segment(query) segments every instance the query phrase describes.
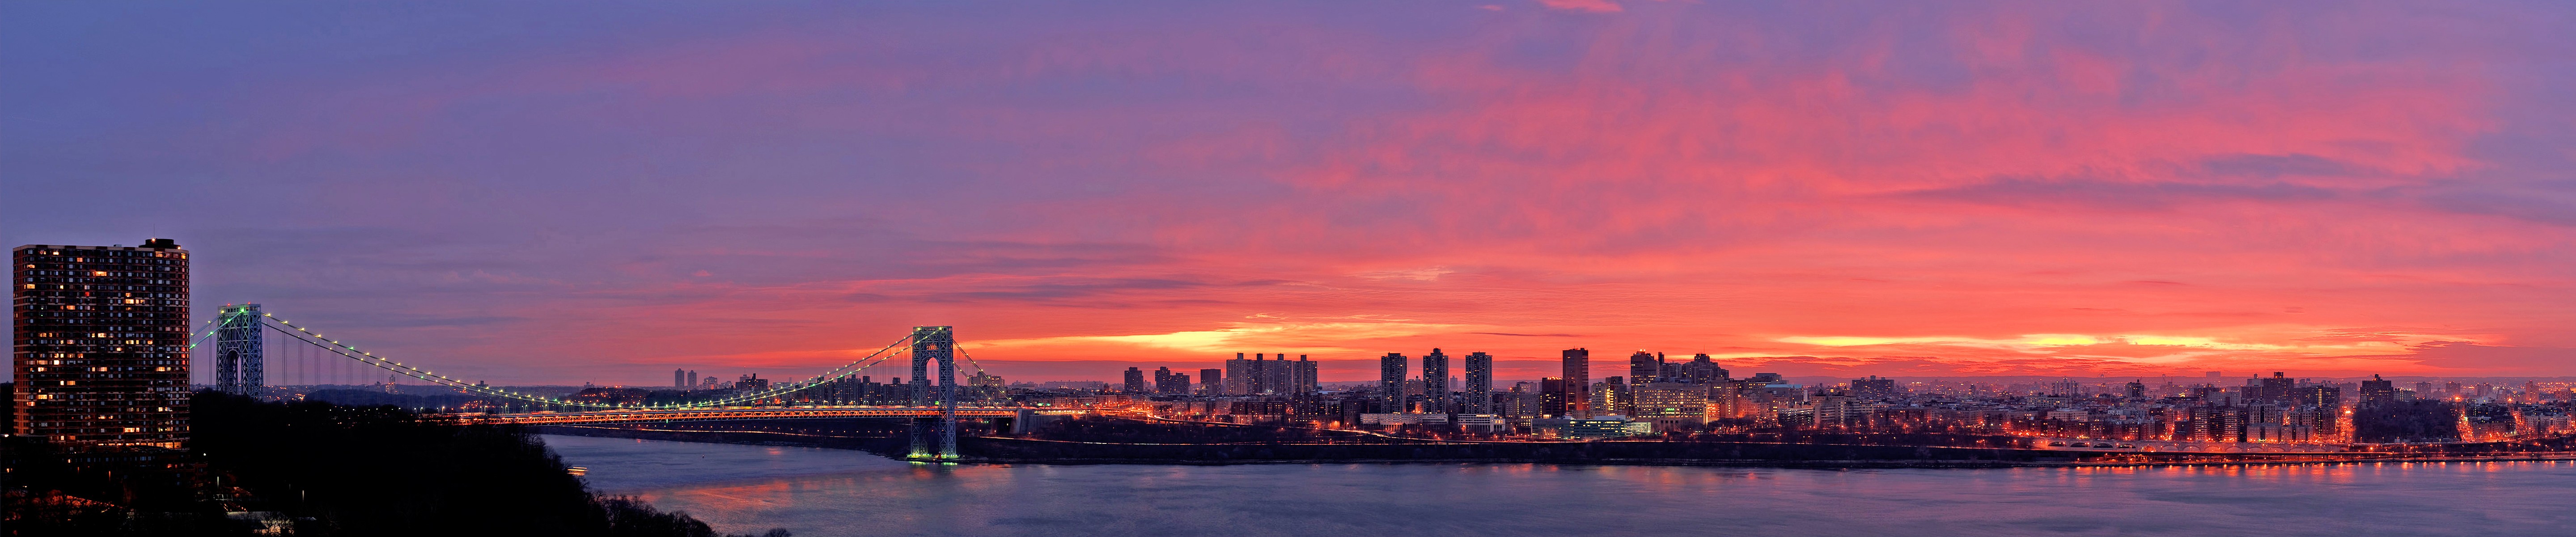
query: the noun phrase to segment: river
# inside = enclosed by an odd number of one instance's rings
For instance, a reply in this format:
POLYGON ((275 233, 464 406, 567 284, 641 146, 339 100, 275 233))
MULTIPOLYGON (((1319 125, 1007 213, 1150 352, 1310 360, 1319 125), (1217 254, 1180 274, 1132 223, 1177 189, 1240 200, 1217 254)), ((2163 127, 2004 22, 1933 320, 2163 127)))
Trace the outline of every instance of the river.
POLYGON ((686 511, 725 532, 752 533, 781 526, 801 537, 929 535, 941 536, 1636 535, 2184 535, 2343 536, 2366 535, 2576 535, 2576 462, 2428 463, 2223 467, 1832 470, 1501 464, 1056 465, 924 466, 848 450, 677 442, 547 435, 542 438, 570 464, 591 468, 587 478, 596 492, 637 495, 666 510, 686 511))

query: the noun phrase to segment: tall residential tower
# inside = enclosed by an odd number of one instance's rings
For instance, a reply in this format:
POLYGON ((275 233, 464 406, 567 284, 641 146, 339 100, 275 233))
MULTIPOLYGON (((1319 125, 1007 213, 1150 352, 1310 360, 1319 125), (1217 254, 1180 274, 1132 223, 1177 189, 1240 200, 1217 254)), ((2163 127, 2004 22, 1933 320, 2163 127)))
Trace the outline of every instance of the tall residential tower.
POLYGON ((169 239, 150 239, 140 247, 28 245, 13 249, 13 310, 14 434, 38 437, 72 449, 135 447, 181 448, 189 436, 189 264, 186 251, 169 239))

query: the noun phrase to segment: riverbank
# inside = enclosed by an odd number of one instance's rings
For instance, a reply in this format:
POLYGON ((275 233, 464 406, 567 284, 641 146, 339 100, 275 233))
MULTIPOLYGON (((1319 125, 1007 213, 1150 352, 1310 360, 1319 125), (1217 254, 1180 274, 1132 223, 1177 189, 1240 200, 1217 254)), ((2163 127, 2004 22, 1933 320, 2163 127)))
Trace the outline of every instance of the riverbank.
MULTIPOLYGON (((2216 466, 2529 461, 2576 461, 2576 453, 2539 453, 2493 456, 2407 456, 2392 454, 2275 454, 2175 455, 2127 454, 2096 457, 2070 457, 2066 451, 1902 446, 1636 441, 1566 443, 1364 444, 1130 444, 1051 441, 1001 437, 967 436, 960 438, 961 464, 1151 465, 1213 466, 1255 464, 1545 464, 1833 469, 2216 466)), ((856 437, 782 431, 550 426, 540 431, 545 434, 731 444, 813 447, 862 451, 899 460, 909 448, 908 439, 893 437, 856 437)))

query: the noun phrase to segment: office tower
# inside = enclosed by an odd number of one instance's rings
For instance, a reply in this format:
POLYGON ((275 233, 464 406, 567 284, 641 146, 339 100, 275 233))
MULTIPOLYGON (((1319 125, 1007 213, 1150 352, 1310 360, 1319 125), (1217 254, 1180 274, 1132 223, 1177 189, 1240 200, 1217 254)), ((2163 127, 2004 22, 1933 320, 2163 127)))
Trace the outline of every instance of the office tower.
POLYGON ((1148 393, 1144 373, 1138 367, 1130 367, 1124 372, 1123 385, 1123 392, 1129 394, 1143 394, 1148 393))
POLYGON ((1448 357, 1441 349, 1435 348, 1422 360, 1422 378, 1424 398, 1422 404, 1422 411, 1428 413, 1446 413, 1451 411, 1451 400, 1448 379, 1449 366, 1448 357))
POLYGON ((1661 364, 1657 355, 1640 350, 1630 355, 1627 379, 1632 382, 1641 384, 1654 381, 1661 375, 1661 364))
POLYGON ((2127 398, 2132 399, 2145 399, 2145 386, 2142 382, 2133 379, 2133 381, 2125 385, 2127 398))
POLYGON ((675 369, 673 373, 674 377, 674 387, 681 388, 686 388, 689 384, 687 377, 687 372, 683 369, 675 369))
POLYGON ((2361 381, 2358 404, 2365 407, 2397 401, 2397 394, 2393 381, 2385 380, 2379 375, 2374 375, 2371 380, 2361 381))
POLYGON ((1405 394, 1406 390, 1405 381, 1407 373, 1407 357, 1399 353, 1388 353, 1381 358, 1380 408, 1381 412, 1404 412, 1405 394))
POLYGON ((1291 375, 1290 387, 1293 393, 1300 395, 1314 394, 1320 391, 1316 362, 1310 361, 1306 355, 1301 354, 1299 360, 1290 367, 1291 375))
POLYGON ((15 382, 13 434, 37 437, 74 450, 110 449, 135 447, 180 448, 189 437, 189 264, 187 253, 171 240, 155 238, 138 247, 29 245, 13 249, 13 369, 15 382))
POLYGON ((1588 350, 1584 348, 1567 349, 1562 352, 1563 390, 1566 398, 1564 411, 1559 416, 1590 417, 1589 401, 1590 397, 1588 392, 1590 383, 1588 350))
POLYGON ((1493 403, 1492 374, 1492 357, 1485 352, 1476 352, 1465 356, 1464 413, 1475 414, 1492 414, 1497 412, 1493 403))
POLYGON ((1896 400, 1901 395, 1894 380, 1872 375, 1864 379, 1855 379, 1851 381, 1851 398, 1865 402, 1896 400))
POLYGON ((1202 394, 1211 396, 1224 395, 1224 375, 1222 369, 1207 368, 1200 370, 1199 380, 1202 394))

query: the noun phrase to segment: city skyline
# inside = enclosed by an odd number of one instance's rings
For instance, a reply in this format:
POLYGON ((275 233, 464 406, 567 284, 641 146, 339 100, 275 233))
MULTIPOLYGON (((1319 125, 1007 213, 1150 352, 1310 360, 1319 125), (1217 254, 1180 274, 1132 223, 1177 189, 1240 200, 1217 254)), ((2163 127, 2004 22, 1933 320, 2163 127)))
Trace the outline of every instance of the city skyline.
POLYGON ((332 6, 19 4, 5 25, 0 146, 11 199, 184 199, 139 218, 80 204, 26 204, 0 216, 7 244, 122 244, 168 236, 192 249, 199 323, 225 303, 254 303, 449 374, 507 384, 651 384, 673 367, 781 377, 839 363, 915 325, 958 325, 961 349, 1035 371, 1188 370, 1234 351, 1315 355, 1328 378, 1349 379, 1348 360, 1435 348, 1487 352, 1505 369, 1575 346, 1709 354, 1738 368, 1818 376, 2131 375, 2289 370, 2313 376, 2576 376, 2576 189, 2564 177, 2571 116, 2564 5, 2388 6, 1965 3, 1944 8, 1758 7, 1659 2, 1371 4, 1333 13, 1279 5, 1117 6, 1034 4, 1007 11, 936 5, 670 6, 646 11, 566 4, 332 6))

